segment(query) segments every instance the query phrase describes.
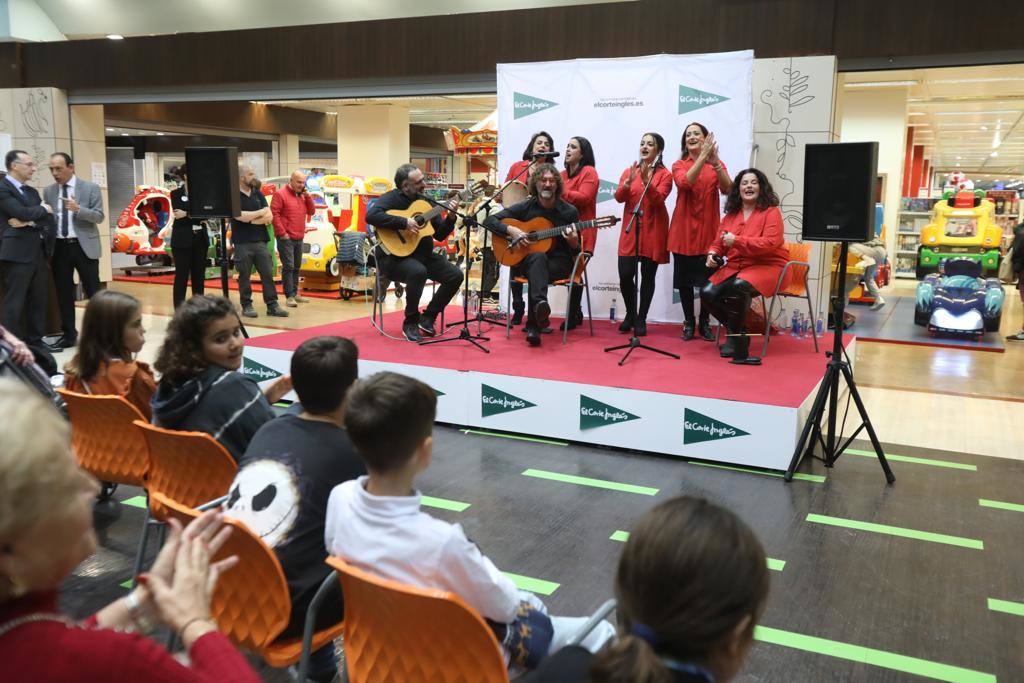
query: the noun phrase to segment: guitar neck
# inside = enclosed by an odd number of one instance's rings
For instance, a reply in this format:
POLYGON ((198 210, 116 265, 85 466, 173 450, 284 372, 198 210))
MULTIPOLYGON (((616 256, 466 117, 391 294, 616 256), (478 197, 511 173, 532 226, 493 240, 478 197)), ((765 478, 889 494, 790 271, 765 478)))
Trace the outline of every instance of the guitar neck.
POLYGON ((591 220, 587 221, 578 222, 533 232, 530 234, 532 239, 536 241, 556 237, 562 234, 566 228, 574 228, 578 230, 593 229, 596 225, 596 221, 591 220))

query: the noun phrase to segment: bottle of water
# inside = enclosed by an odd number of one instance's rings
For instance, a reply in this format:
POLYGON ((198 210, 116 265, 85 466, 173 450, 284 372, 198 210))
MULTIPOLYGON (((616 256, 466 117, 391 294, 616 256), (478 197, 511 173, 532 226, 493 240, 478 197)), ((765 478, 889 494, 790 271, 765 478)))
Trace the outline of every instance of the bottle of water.
POLYGON ((616 315, 616 299, 617 298, 613 297, 611 303, 609 313, 609 317, 610 321, 615 322, 617 318, 616 315))
POLYGON ((818 337, 822 337, 824 332, 824 324, 822 319, 818 318, 816 322, 816 334, 818 337))
POLYGON ((800 324, 798 311, 794 310, 793 313, 790 326, 790 333, 792 337, 797 337, 799 333, 799 328, 800 324))
POLYGON ((811 322, 809 318, 804 318, 802 322, 801 337, 804 338, 808 338, 810 335, 811 322))
POLYGON ((468 304, 468 311, 470 315, 475 315, 478 313, 480 306, 480 300, 478 292, 472 291, 469 297, 468 304))

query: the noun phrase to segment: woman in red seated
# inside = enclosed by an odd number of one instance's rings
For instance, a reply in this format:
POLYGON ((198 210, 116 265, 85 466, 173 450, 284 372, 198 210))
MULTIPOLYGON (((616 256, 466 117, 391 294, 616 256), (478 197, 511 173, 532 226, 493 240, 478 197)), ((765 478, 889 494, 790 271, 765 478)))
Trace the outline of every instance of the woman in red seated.
MULTIPOLYGON (((737 173, 727 199, 718 237, 710 248, 706 261, 707 268, 717 268, 701 292, 702 305, 727 327, 728 332, 733 335, 746 332, 745 319, 752 297, 756 295, 771 296, 788 258, 788 253, 784 244, 782 215, 778 207, 779 199, 761 170, 750 168, 737 173)), ((721 357, 745 358, 749 345, 748 337, 730 337, 720 348, 721 357)))

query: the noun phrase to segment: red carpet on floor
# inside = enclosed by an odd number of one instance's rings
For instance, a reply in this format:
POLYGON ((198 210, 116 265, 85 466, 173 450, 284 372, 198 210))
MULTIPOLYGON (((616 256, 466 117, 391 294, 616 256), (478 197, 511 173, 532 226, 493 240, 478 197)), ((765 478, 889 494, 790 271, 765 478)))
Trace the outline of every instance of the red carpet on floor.
MULTIPOLYGON (((113 280, 117 281, 134 282, 167 285, 173 285, 174 277, 172 273, 162 275, 144 275, 140 276, 118 275, 113 276, 113 280)), ((336 300, 340 298, 337 291, 321 291, 301 289, 301 295, 313 298, 336 300)), ((221 291, 221 282, 219 277, 205 280, 205 288, 208 293, 217 293, 221 291)), ((254 293, 262 293, 262 287, 257 278, 253 278, 252 289, 254 293)), ((238 282, 233 278, 229 278, 228 284, 231 291, 238 291, 238 282)), ((283 290, 278 289, 279 296, 283 296, 283 290)))
MULTIPOLYGON (((634 350, 623 367, 617 364, 624 351, 604 353, 603 348, 627 342, 629 336, 619 333, 616 325, 606 320, 594 321, 595 336, 590 338, 586 324, 570 332, 567 345, 563 345, 557 327, 560 320, 552 319, 553 334, 543 336, 543 344, 537 348, 527 346, 521 328, 512 328, 511 338, 506 340, 504 325, 483 324, 483 334, 491 339, 483 343, 491 352, 485 354, 464 340, 424 346, 383 337, 371 326, 369 318, 358 319, 258 337, 247 341, 250 346, 291 351, 306 339, 325 334, 349 337, 358 345, 361 359, 564 381, 797 408, 822 378, 827 360, 822 352, 815 355, 812 340, 780 336, 772 338, 762 367, 736 366, 719 357, 716 345, 698 339, 684 343, 680 338, 681 325, 649 324, 646 344, 681 355, 680 361, 641 349, 634 350)), ((401 335, 402 312, 385 315, 385 329, 393 336, 401 335)), ((453 306, 446 310, 449 321, 462 318, 462 308, 453 306)), ((819 341, 822 351, 831 344, 831 338, 819 341)), ((760 342, 755 343, 750 351, 760 353, 760 342)), ((445 336, 458 336, 457 327, 445 336)), ((471 331, 476 334, 477 324, 471 323, 471 331)))

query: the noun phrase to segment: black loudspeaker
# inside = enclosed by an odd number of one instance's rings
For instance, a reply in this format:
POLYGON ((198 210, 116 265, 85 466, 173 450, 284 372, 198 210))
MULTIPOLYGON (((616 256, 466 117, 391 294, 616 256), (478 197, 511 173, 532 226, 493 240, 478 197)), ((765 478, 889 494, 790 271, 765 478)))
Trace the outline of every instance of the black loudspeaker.
POLYGON ((874 205, 876 197, 878 142, 859 143, 806 144, 804 182, 804 204, 802 236, 805 241, 866 242, 874 237, 874 205))
POLYGON ((185 152, 187 168, 187 190, 189 198, 189 216, 196 219, 215 218, 231 218, 240 214, 240 197, 237 156, 237 147, 186 147, 185 152))

